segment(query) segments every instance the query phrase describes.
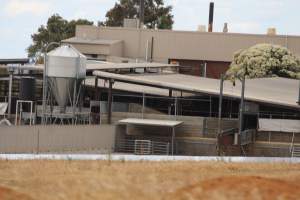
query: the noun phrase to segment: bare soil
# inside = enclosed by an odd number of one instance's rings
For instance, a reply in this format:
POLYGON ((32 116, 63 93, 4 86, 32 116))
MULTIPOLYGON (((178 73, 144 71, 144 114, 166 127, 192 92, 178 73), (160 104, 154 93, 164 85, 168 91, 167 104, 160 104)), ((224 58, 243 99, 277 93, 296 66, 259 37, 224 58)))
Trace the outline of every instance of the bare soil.
POLYGON ((216 200, 243 199, 248 200, 253 199, 264 200, 269 199, 292 200, 300 199, 300 164, 276 163, 263 164, 253 163, 196 162, 134 162, 90 161, 49 161, 43 160, 21 161, 8 161, 2 160, 0 164, 0 200, 4 199, 47 200, 90 200, 94 199, 109 200, 157 200, 196 200, 209 199, 216 200))

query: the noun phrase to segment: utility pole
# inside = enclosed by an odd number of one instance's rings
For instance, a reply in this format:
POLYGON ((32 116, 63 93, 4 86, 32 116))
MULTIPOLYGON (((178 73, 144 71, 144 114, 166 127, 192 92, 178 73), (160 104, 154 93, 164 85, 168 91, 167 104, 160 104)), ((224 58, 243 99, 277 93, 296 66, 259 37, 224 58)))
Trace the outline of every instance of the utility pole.
MULTIPOLYGON (((241 137, 243 125, 243 121, 244 107, 244 101, 245 85, 245 74, 242 79, 242 83, 241 98, 240 106, 239 115, 239 130, 238 134, 240 138, 241 137)), ((238 144, 238 136, 236 136, 235 139, 235 144, 238 144)))
POLYGON ((222 129, 221 125, 222 115, 222 106, 223 92, 224 76, 225 75, 221 74, 220 85, 219 103, 218 118, 218 125, 217 142, 217 149, 219 157, 221 153, 220 150, 220 140, 222 136, 222 129))

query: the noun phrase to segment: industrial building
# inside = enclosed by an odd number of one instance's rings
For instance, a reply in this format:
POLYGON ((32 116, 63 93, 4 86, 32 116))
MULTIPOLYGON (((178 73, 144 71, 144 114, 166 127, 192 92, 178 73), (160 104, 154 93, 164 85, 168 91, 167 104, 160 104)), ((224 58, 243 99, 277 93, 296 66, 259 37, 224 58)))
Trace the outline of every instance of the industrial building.
MULTIPOLYGON (((225 23, 223 32, 213 32, 213 14, 214 4, 210 3, 208 32, 201 25, 198 31, 152 30, 142 28, 142 20, 132 19, 125 19, 123 27, 77 26, 75 37, 64 40, 59 43, 50 43, 46 48, 53 45, 57 47, 45 55, 45 64, 41 65, 26 64, 27 60, 5 60, 1 63, 0 96, 0 132, 0 153, 57 152, 96 153, 120 153, 144 155, 192 155, 213 156, 217 155, 232 156, 300 157, 300 86, 298 80, 279 78, 244 79, 233 85, 230 81, 220 78, 228 69, 235 52, 260 43, 270 43, 284 46, 293 52, 296 56, 300 56, 300 36, 276 35, 276 30, 270 29, 267 34, 241 34, 228 32, 228 24, 225 23)), ((143 19, 142 4, 139 15, 143 19)))
POLYGON ((180 73, 206 77, 211 78, 219 78, 221 73, 226 72, 233 58, 234 53, 242 49, 248 48, 256 44, 263 43, 268 43, 280 45, 286 47, 297 56, 300 56, 300 37, 287 35, 253 34, 228 33, 218 32, 184 31, 162 30, 154 30, 123 27, 107 27, 85 26, 77 26, 75 37, 62 41, 64 43, 71 44, 82 53, 88 57, 95 58, 106 61, 119 62, 131 62, 137 60, 149 61, 167 63, 176 63, 186 68, 180 69, 180 73))
POLYGON ((273 78, 253 79, 245 81, 244 108, 242 115, 242 126, 240 126, 241 114, 240 110, 242 82, 237 82, 235 86, 229 81, 224 81, 221 97, 221 80, 194 76, 179 73, 186 67, 175 64, 140 62, 116 63, 104 61, 87 60, 85 56, 74 47, 69 45, 61 45, 48 53, 45 65, 14 65, 2 66, 2 70, 7 70, 2 79, 8 83, 7 101, 2 101, 1 108, 3 118, 0 123, 10 127, 2 127, 0 147, 0 152, 59 152, 63 151, 86 152, 91 152, 90 148, 97 149, 106 152, 122 153, 172 155, 235 155, 258 156, 297 156, 300 128, 294 125, 299 123, 299 81, 285 78, 273 78), (269 129, 274 120, 287 125, 284 129, 269 129), (12 97, 15 92, 12 86, 16 81, 19 86, 19 95, 12 97), (41 96, 35 96, 32 92, 38 90, 42 92, 41 96), (22 134, 23 130, 30 132, 26 137, 22 134), (42 123, 46 126, 35 126, 42 123))

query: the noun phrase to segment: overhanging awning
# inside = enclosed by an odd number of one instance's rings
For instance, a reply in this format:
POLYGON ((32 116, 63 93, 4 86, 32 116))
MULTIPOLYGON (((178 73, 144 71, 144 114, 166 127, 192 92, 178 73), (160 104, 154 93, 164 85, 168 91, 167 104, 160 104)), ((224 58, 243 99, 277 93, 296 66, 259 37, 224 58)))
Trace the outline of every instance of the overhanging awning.
POLYGON ((259 131, 263 131, 278 132, 296 133, 300 133, 300 120, 295 120, 277 119, 259 119, 259 131))
POLYGON ((125 124, 142 125, 154 126, 171 127, 175 127, 183 123, 182 121, 178 121, 164 120, 144 119, 132 118, 126 118, 128 119, 119 120, 118 123, 121 124, 125 124))
POLYGON ((128 119, 119 120, 118 122, 119 124, 132 125, 138 125, 153 126, 168 127, 172 128, 171 143, 171 150, 173 156, 174 154, 174 147, 175 131, 176 127, 182 124, 184 122, 180 121, 164 120, 146 119, 130 118, 126 118, 128 119))

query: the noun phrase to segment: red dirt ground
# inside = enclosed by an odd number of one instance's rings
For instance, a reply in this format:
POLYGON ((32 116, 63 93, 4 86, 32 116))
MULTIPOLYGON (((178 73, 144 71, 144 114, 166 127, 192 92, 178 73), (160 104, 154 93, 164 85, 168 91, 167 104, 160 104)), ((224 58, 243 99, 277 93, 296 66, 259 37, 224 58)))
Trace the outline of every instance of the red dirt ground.
POLYGON ((176 190, 173 194, 168 195, 166 199, 171 200, 208 200, 206 199, 215 200, 227 200, 231 199, 238 200, 254 200, 252 199, 261 200, 295 200, 300 199, 300 183, 289 182, 282 180, 270 178, 266 178, 255 176, 231 176, 229 177, 222 177, 214 179, 203 181, 198 184, 196 184, 176 190))
POLYGON ((0 200, 31 200, 33 199, 26 195, 25 194, 19 193, 11 189, 0 186, 0 200))

